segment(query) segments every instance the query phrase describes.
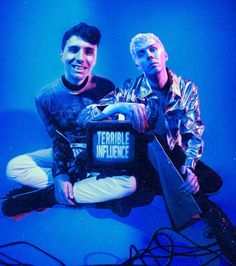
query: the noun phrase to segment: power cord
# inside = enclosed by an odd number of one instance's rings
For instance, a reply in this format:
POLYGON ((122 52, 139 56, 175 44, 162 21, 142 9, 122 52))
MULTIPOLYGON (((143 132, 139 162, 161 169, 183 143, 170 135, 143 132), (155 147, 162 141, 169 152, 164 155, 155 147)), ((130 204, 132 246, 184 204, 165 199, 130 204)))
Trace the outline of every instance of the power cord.
MULTIPOLYGON (((23 241, 15 241, 17 242, 12 242, 7 244, 1 245, 0 244, 0 249, 3 248, 11 246, 20 245, 27 245, 33 248, 47 256, 58 263, 58 264, 62 266, 67 266, 61 260, 54 256, 50 254, 44 250, 31 243, 23 241)), ((31 264, 27 264, 20 261, 2 252, 0 252, 1 255, 8 259, 8 261, 10 260, 14 262, 14 264, 6 261, 0 260, 0 265, 20 265, 31 266, 31 264)))
MULTIPOLYGON (((201 256, 216 255, 200 266, 206 266, 216 259, 219 258, 230 264, 221 254, 219 250, 210 249, 218 244, 215 242, 208 245, 202 246, 193 241, 189 238, 183 234, 171 228, 167 227, 164 227, 157 230, 153 235, 146 248, 139 250, 132 244, 130 247, 129 259, 118 265, 124 265, 128 266, 133 265, 137 261, 141 261, 143 266, 147 266, 151 264, 146 261, 151 259, 156 265, 169 266, 173 261, 174 257, 199 257, 201 256), (166 231, 170 231, 175 234, 184 239, 191 244, 191 246, 181 245, 176 245, 166 231), (163 238, 168 244, 162 244, 160 239, 163 238), (165 265, 159 263, 165 259, 165 265), (160 251, 167 255, 159 255, 160 251)), ((24 244, 29 245, 34 248, 55 260, 61 265, 65 265, 64 263, 55 257, 38 247, 28 242, 18 241, 19 242, 14 242, 0 246, 2 248, 13 245, 24 244)), ((34 193, 40 189, 35 190, 26 192, 11 197, 18 197, 23 195, 28 194, 34 193)), ((13 265, 26 265, 12 258, 11 258, 15 263, 19 263, 13 265)), ((5 263, 0 260, 0 265, 11 265, 5 263)), ((8 198, 6 197, 0 197, 2 202, 8 198)), ((8 257, 4 253, 0 252, 1 255, 8 257)))
MULTIPOLYGON (((230 265, 230 264, 221 254, 219 249, 213 251, 211 248, 217 245, 217 242, 202 246, 192 240, 183 234, 168 227, 164 227, 157 230, 153 235, 146 248, 138 250, 134 245, 130 245, 130 251, 129 258, 121 263, 121 261, 118 257, 108 253, 104 253, 94 252, 86 256, 85 265, 89 265, 88 262, 88 258, 94 255, 99 254, 107 255, 111 256, 119 261, 119 264, 113 264, 116 265, 120 265, 127 266, 138 265, 134 263, 140 261, 143 266, 155 265, 159 266, 169 266, 173 261, 175 257, 184 257, 188 258, 193 257, 200 257, 212 255, 216 255, 201 265, 202 266, 206 266, 218 258, 220 258, 226 262, 230 265), (171 237, 166 232, 169 231, 173 233, 182 238, 191 244, 190 246, 186 245, 175 244, 171 237), (153 260, 153 264, 150 264, 150 258, 152 262, 153 260), (163 244, 164 241, 168 243, 163 244)), ((38 247, 31 243, 23 241, 16 241, 4 245, 0 245, 0 249, 11 246, 20 245, 27 245, 33 248, 47 256, 62 266, 66 266, 66 264, 56 257, 50 254, 44 250, 38 247)), ((15 263, 10 263, 0 258, 0 265, 18 265, 33 266, 33 265, 24 263, 0 251, 0 255, 15 263)))
POLYGON ((211 248, 217 245, 217 242, 211 243, 212 244, 202 246, 192 240, 183 234, 171 228, 167 227, 164 227, 157 230, 153 235, 146 248, 139 250, 133 245, 130 246, 130 253, 129 258, 120 265, 128 266, 135 265, 134 263, 139 261, 143 264, 140 264, 146 266, 150 265, 150 259, 157 265, 168 266, 172 263, 175 257, 199 257, 211 255, 216 255, 206 262, 200 265, 203 266, 209 265, 213 261, 218 258, 220 258, 226 262, 229 263, 221 254, 219 249, 217 250, 212 250, 211 248), (172 239, 165 231, 170 231, 178 236, 182 238, 191 244, 190 246, 184 245, 175 245, 172 239), (161 244, 161 238, 167 242, 167 244, 161 244), (161 260, 163 262, 164 259, 166 264, 161 264, 161 260), (160 255, 160 251, 163 254, 167 254, 165 255, 160 255))

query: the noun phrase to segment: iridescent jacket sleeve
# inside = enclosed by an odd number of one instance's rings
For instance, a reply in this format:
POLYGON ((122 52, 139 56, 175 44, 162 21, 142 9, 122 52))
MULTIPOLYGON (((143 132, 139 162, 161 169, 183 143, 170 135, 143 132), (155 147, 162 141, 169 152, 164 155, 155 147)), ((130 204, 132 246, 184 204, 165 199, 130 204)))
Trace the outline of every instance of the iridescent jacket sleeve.
POLYGON ((194 169, 198 160, 201 156, 203 151, 203 146, 204 144, 202 139, 202 135, 204 128, 204 124, 200 117, 200 102, 199 98, 198 89, 196 85, 190 81, 187 81, 183 87, 180 100, 180 107, 184 107, 185 113, 181 120, 180 128, 180 132, 182 139, 182 147, 185 153, 186 157, 185 165, 194 169))
MULTIPOLYGON (((202 134, 204 129, 204 125, 200 117, 200 104, 198 90, 195 84, 190 81, 186 81, 181 77, 176 76, 172 71, 168 70, 168 72, 171 77, 173 82, 168 93, 168 100, 165 115, 166 138, 170 149, 173 149, 176 144, 179 144, 182 148, 186 156, 185 165, 194 169, 197 161, 202 156, 203 146, 202 134)), ((138 101, 148 105, 148 101, 147 99, 152 92, 147 84, 144 75, 134 79, 127 79, 119 89, 116 94, 117 101, 130 102, 136 102, 138 101), (141 89, 144 89, 144 97, 142 94, 141 89)))

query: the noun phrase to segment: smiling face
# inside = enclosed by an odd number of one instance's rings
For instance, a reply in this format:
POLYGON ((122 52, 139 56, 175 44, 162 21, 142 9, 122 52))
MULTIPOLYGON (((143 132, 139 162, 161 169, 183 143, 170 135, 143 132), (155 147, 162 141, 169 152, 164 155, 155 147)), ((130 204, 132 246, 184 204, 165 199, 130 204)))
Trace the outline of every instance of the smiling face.
POLYGON ((133 58, 135 63, 138 68, 139 69, 144 72, 146 76, 150 76, 154 75, 163 71, 165 71, 166 67, 166 62, 168 58, 168 57, 163 45, 157 37, 152 34, 143 34, 141 35, 136 35, 139 37, 134 37, 131 44, 131 50, 133 58))
POLYGON ((97 45, 90 43, 75 35, 68 39, 64 48, 61 54, 61 59, 64 65, 65 77, 70 83, 77 85, 81 84, 84 80, 91 72, 96 63, 97 53, 97 45))

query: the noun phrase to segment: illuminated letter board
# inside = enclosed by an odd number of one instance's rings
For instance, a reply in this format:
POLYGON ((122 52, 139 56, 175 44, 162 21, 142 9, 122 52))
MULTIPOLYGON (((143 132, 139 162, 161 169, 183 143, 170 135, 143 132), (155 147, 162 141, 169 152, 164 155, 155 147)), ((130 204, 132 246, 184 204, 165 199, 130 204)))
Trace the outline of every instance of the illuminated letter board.
POLYGON ((126 121, 113 121, 109 120, 107 121, 95 121, 87 123, 87 137, 88 141, 87 146, 87 155, 88 165, 92 168, 98 169, 106 167, 111 168, 131 168, 136 158, 136 145, 137 137, 138 133, 133 130, 130 122, 126 121))

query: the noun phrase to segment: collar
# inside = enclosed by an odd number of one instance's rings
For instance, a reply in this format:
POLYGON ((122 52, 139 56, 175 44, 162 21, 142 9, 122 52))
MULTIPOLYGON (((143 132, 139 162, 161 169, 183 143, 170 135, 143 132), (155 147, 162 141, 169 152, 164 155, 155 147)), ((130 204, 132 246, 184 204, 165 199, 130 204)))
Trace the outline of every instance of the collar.
POLYGON ((180 78, 169 69, 168 68, 168 72, 172 80, 172 85, 170 87, 170 91, 174 94, 180 97, 181 97, 181 93, 180 88, 181 88, 180 83, 180 78))
POLYGON ((78 91, 84 87, 85 87, 86 83, 87 84, 89 76, 87 76, 83 82, 79 85, 75 85, 71 83, 67 80, 66 79, 64 74, 61 78, 63 85, 68 89, 72 91, 78 91))
MULTIPOLYGON (((168 91, 180 97, 181 95, 179 83, 179 79, 178 78, 171 70, 167 68, 168 79, 163 89, 168 91)), ((149 95, 153 93, 153 91, 145 75, 143 74, 140 78, 137 85, 135 92, 135 95, 138 97, 136 98, 142 99, 149 95)))

